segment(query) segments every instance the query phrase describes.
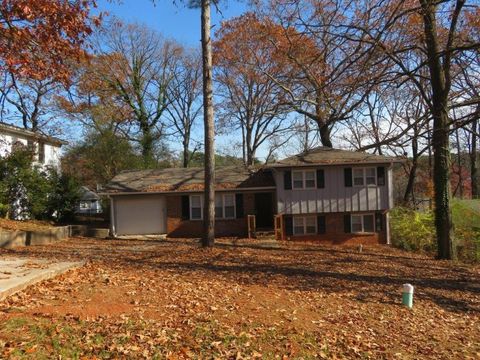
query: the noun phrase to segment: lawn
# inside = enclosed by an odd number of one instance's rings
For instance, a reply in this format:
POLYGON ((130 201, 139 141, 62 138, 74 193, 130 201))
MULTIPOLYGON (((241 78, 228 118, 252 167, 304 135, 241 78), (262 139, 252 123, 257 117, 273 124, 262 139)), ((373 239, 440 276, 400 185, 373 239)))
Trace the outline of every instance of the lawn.
POLYGON ((400 358, 471 359, 480 357, 480 267, 439 261, 386 247, 364 247, 362 254, 356 248, 303 245, 292 245, 277 249, 256 248, 252 246, 237 247, 224 245, 205 250, 192 241, 182 240, 152 241, 101 241, 79 238, 50 246, 0 250, 2 256, 24 256, 87 260, 84 267, 34 286, 0 303, 0 358, 77 358, 90 359, 113 358, 166 358, 173 359, 196 358, 277 358, 282 359, 305 358, 400 358), (416 286, 414 309, 410 310, 400 306, 400 288, 406 281, 416 286))

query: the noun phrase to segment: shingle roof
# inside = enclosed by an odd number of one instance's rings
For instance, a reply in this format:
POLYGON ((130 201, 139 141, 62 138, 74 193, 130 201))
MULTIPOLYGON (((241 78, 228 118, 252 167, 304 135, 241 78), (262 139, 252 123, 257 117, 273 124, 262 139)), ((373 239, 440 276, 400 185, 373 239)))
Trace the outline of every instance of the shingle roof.
POLYGON ((55 137, 50 136, 40 133, 36 132, 6 123, 0 122, 0 133, 7 133, 20 135, 25 137, 43 141, 47 143, 59 146, 68 144, 68 142, 55 137))
POLYGON ((369 154, 364 152, 350 151, 325 147, 317 147, 305 152, 283 159, 268 165, 268 167, 281 167, 302 166, 325 165, 351 165, 359 163, 389 163, 402 161, 401 158, 369 154))
MULTIPOLYGON (((204 168, 167 168, 165 169, 157 169, 133 171, 124 171, 113 178, 103 189, 103 193, 146 192, 181 192, 200 191, 204 189, 204 168)), ((269 170, 256 168, 244 169, 246 168, 235 166, 229 166, 216 168, 215 174, 216 190, 259 188, 276 186, 272 175, 269 170)))

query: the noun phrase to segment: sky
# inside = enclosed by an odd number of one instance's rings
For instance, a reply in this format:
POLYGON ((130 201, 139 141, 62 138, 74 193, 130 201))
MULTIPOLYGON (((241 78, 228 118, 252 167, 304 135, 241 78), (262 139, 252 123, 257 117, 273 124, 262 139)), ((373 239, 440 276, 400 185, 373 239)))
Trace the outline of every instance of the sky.
MULTIPOLYGON (((157 30, 167 37, 174 38, 181 43, 188 46, 200 46, 200 9, 188 9, 180 0, 176 6, 173 1, 163 0, 156 0, 155 6, 151 0, 127 0, 115 1, 99 0, 97 11, 108 12, 109 15, 117 17, 127 22, 137 22, 145 24, 157 30)), ((228 2, 224 1, 219 6, 220 13, 216 11, 212 8, 212 18, 213 32, 217 27, 218 29, 220 22, 242 14, 247 10, 246 3, 234 1, 228 2)))
MULTIPOLYGON (((201 30, 200 23, 200 9, 189 9, 179 0, 175 6, 174 1, 162 0, 156 0, 155 6, 151 0, 126 0, 118 1, 98 0, 97 4, 98 6, 97 12, 108 12, 108 17, 116 17, 127 23, 137 22, 143 24, 158 31, 165 37, 174 39, 180 43, 188 47, 200 47, 201 30)), ((230 1, 224 1, 219 4, 218 11, 212 6, 212 34, 219 28, 221 22, 240 15, 249 9, 246 2, 230 1)), ((230 133, 230 136, 222 135, 216 137, 216 151, 220 153, 226 153, 233 155, 241 156, 240 149, 236 147, 232 149, 232 139, 239 140, 237 135, 230 133)), ((200 123, 195 130, 194 137, 201 141, 203 136, 203 129, 200 123)), ((175 151, 180 151, 180 145, 176 146, 173 144, 169 143, 170 148, 175 151)), ((262 157, 263 149, 260 149, 259 156, 262 157)))

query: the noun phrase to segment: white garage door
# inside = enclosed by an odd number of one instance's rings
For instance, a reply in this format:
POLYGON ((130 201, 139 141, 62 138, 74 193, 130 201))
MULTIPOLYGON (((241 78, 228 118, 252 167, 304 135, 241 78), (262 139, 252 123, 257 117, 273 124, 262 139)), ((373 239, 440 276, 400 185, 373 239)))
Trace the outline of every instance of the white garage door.
POLYGON ((139 195, 135 196, 119 196, 114 199, 115 230, 117 235, 135 235, 158 234, 162 234, 166 233, 166 201, 164 196, 152 195, 139 195))

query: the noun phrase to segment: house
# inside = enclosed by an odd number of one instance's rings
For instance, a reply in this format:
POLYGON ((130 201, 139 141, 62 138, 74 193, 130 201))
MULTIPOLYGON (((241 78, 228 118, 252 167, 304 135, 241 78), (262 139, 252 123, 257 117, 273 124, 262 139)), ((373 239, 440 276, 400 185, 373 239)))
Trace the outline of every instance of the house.
POLYGON ((60 147, 68 143, 55 137, 48 136, 22 128, 8 124, 0 122, 0 157, 4 157, 11 153, 15 147, 22 146, 33 150, 35 155, 35 163, 41 166, 50 166, 58 168, 60 167, 60 147))
MULTIPOLYGON (((389 243, 388 211, 393 207, 392 164, 400 160, 396 158, 349 151, 320 147, 259 168, 224 167, 216 169, 216 236, 246 236, 249 230, 248 218, 254 216, 257 230, 275 230, 277 239, 325 241, 336 243, 389 243)), ((203 217, 203 168, 173 168, 124 172, 116 176, 104 189, 111 201, 111 231, 113 235, 166 234, 170 237, 198 237, 202 235, 203 217)))
POLYGON ((82 215, 90 215, 99 214, 103 212, 101 204, 101 199, 99 195, 85 186, 80 187, 80 197, 75 213, 82 215))

